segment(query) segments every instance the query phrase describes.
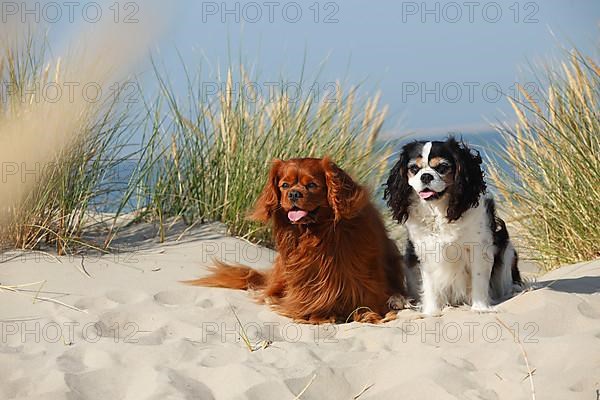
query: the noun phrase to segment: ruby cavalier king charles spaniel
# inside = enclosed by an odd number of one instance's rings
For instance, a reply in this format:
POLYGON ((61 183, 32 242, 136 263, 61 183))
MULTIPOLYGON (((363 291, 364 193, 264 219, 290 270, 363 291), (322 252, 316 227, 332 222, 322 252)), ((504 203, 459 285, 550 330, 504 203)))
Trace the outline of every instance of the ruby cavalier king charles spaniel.
POLYGON ((369 193, 329 159, 300 158, 284 161, 275 159, 270 170, 268 180, 251 216, 255 220, 265 223, 272 221, 274 239, 279 253, 271 270, 260 271, 241 265, 233 265, 217 262, 209 276, 188 282, 193 285, 248 290, 256 290, 259 300, 269 303, 278 312, 299 322, 318 324, 326 322, 347 321, 351 316, 355 321, 375 323, 396 318, 393 310, 403 308, 406 291, 402 257, 394 242, 388 238, 382 218, 369 199, 369 193))

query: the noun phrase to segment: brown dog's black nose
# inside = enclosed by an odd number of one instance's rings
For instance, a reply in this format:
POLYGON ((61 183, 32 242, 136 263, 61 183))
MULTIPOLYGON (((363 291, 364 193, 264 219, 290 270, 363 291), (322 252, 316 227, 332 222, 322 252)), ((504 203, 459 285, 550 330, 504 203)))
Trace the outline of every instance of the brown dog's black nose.
POLYGON ((421 178, 420 178, 423 183, 426 184, 430 183, 434 178, 432 174, 426 173, 425 173, 421 175, 421 178))
POLYGON ((303 197, 302 193, 296 190, 293 190, 288 193, 288 199, 292 201, 295 201, 303 197))

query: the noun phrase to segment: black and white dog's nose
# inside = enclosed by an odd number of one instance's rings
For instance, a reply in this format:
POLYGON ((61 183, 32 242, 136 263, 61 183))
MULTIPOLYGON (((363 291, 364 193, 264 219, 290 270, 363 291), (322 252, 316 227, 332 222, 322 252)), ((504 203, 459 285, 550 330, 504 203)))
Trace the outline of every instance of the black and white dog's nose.
POLYGON ((288 198, 293 201, 295 201, 303 197, 302 193, 296 190, 293 190, 288 193, 288 198))
POLYGON ((431 182, 434 178, 432 174, 426 173, 425 173, 421 175, 421 179, 420 177, 422 183, 427 184, 431 182))

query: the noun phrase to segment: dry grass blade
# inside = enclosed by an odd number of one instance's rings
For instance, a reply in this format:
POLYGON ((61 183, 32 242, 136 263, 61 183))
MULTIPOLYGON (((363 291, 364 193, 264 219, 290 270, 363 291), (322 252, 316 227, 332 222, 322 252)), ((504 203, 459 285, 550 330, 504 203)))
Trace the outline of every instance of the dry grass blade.
POLYGON ((529 373, 524 376, 522 380, 522 381, 526 381, 525 380, 532 377, 533 375, 537 370, 536 368, 532 368, 534 369, 529 373))
POLYGON ((362 396, 364 393, 374 386, 374 384, 367 384, 369 385, 365 385, 361 391, 356 395, 352 398, 355 400, 362 396))
POLYGON ((232 305, 229 306, 236 319, 240 327, 239 332, 240 336, 242 339, 249 352, 254 352, 259 350, 263 350, 271 346, 272 342, 269 340, 263 340, 253 345, 249 339, 247 333, 244 328, 238 315, 232 305))
POLYGON ((526 377, 529 378, 532 400, 536 399, 534 382, 533 379, 533 374, 536 369, 532 369, 529 363, 529 359, 522 343, 520 339, 514 331, 508 327, 508 325, 502 321, 498 316, 496 319, 508 332, 510 332, 514 339, 518 344, 525 361, 528 373, 526 377))
POLYGON ((302 398, 301 397, 308 389, 317 377, 317 374, 314 374, 310 380, 306 385, 301 391, 298 395, 295 396, 294 400, 298 400, 302 398))
POLYGON ((247 334, 244 328, 238 315, 232 305, 230 305, 230 308, 236 319, 239 325, 239 332, 240 336, 244 342, 244 343, 249 351, 249 352, 253 352, 254 347, 252 345, 248 338, 247 334))
POLYGON ((365 306, 361 306, 352 311, 348 316, 345 321, 345 323, 348 323, 352 317, 356 315, 356 313, 360 310, 367 310, 371 312, 373 312, 371 308, 365 306))
POLYGON ((33 304, 35 304, 41 291, 43 287, 47 282, 45 279, 40 285, 35 295, 33 300, 33 304))
POLYGON ((1 287, 8 290, 13 289, 19 289, 21 288, 35 286, 40 285, 45 283, 45 281, 39 281, 37 282, 29 283, 25 284, 13 285, 0 285, 0 287, 1 287))
MULTIPOLYGON (((41 301, 53 303, 70 309, 76 311, 84 313, 88 313, 87 311, 60 301, 52 298, 38 296, 41 286, 33 299, 35 304, 35 301, 41 301)), ((0 290, 8 291, 20 295, 30 297, 23 293, 24 291, 19 288, 26 287, 40 284, 44 285, 45 281, 39 281, 41 282, 29 283, 31 284, 14 285, 10 286, 0 285, 0 290)))
POLYGON ((85 266, 84 260, 85 262, 85 257, 82 253, 81 255, 80 253, 81 259, 80 265, 81 267, 80 271, 85 275, 90 278, 92 278, 92 277, 87 270, 85 266))

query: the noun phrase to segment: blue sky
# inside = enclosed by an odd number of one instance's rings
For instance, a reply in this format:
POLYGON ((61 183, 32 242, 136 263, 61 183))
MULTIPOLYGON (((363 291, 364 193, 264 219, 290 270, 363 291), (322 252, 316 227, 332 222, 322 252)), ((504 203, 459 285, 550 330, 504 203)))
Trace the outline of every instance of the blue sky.
POLYGON ((535 91, 538 87, 527 66, 560 57, 559 44, 569 47, 573 44, 589 54, 597 57, 600 43, 600 0, 579 0, 436 2, 342 0, 334 1, 212 2, 188 0, 169 1, 160 2, 157 10, 171 23, 153 50, 159 51, 174 82, 183 82, 175 47, 189 66, 201 65, 208 74, 226 66, 231 54, 236 62, 240 57, 260 71, 261 82, 277 81, 282 76, 292 81, 297 80, 303 65, 308 73, 308 80, 323 96, 327 95, 327 84, 339 79, 350 84, 362 84, 361 93, 368 94, 380 90, 383 102, 389 104, 391 110, 385 132, 392 136, 413 132, 428 134, 448 132, 480 132, 489 130, 487 122, 510 117, 509 105, 499 92, 515 93, 515 82, 531 83, 529 87, 535 91), (324 61, 323 71, 316 76, 324 61))

